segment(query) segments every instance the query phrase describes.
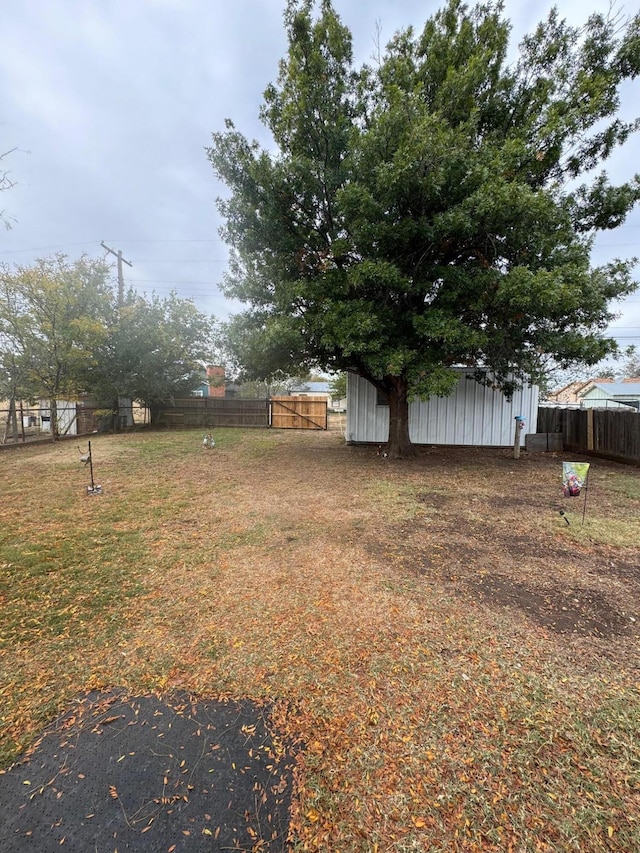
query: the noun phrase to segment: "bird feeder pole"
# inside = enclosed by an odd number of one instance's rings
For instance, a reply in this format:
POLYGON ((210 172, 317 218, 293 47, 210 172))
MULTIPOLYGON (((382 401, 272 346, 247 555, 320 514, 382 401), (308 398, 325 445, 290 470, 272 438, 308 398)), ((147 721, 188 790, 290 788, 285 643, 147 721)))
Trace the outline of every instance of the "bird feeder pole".
POLYGON ((515 418, 515 429, 513 451, 513 459, 519 459, 520 455, 520 448, 521 432, 525 425, 525 421, 521 415, 517 415, 515 418))
POLYGON ((91 487, 92 492, 95 486, 94 480, 92 460, 91 441, 88 442, 89 462, 90 469, 91 487))
POLYGON ((92 456, 91 443, 89 440, 88 445, 88 459, 90 470, 91 485, 87 487, 87 495, 97 495, 102 493, 102 485, 95 484, 93 471, 92 456))

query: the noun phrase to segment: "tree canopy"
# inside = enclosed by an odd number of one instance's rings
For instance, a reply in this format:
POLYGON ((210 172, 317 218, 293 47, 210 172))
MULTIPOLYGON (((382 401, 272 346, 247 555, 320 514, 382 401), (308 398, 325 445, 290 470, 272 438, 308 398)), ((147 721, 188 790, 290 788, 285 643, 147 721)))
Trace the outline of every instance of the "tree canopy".
POLYGON ((107 265, 84 257, 70 264, 63 254, 49 259, 40 260, 32 266, 19 266, 15 270, 5 267, 0 270, 0 359, 5 369, 5 381, 14 400, 18 395, 27 399, 44 398, 51 401, 51 428, 54 437, 57 431, 55 399, 74 397, 82 390, 81 377, 92 357, 93 348, 105 333, 103 318, 108 308, 110 296, 107 265))
POLYGON ((634 379, 640 382, 640 354, 634 352, 629 354, 622 366, 621 375, 622 379, 634 379))
POLYGON ((390 455, 409 454, 408 399, 451 392, 454 382, 451 365, 472 366, 477 378, 509 394, 550 355, 562 366, 597 362, 618 349, 604 331, 613 316, 609 303, 632 292, 631 263, 618 261, 592 269, 589 257, 595 232, 619 226, 640 196, 639 176, 615 187, 597 167, 640 126, 637 120, 625 122, 618 116, 620 86, 640 69, 640 15, 625 23, 602 14, 592 15, 582 28, 570 26, 555 11, 521 42, 517 62, 507 64, 510 27, 498 3, 471 7, 452 0, 418 31, 410 28, 396 34, 374 65, 353 66, 351 35, 327 0, 322 0, 315 18, 311 0, 290 0, 284 13, 289 46, 276 82, 266 88, 260 117, 275 141, 268 150, 245 138, 231 123, 215 134, 208 155, 216 175, 231 191, 218 205, 226 223, 221 233, 233 250, 223 289, 250 306, 234 324, 243 331, 243 352, 268 347, 269 355, 261 360, 271 371, 278 360, 356 372, 388 395, 390 406, 390 455))
POLYGON ((94 351, 94 359, 85 374, 85 384, 99 403, 118 412, 118 398, 129 398, 142 401, 153 409, 156 404, 190 394, 202 381, 204 365, 211 360, 213 351, 214 322, 198 311, 190 300, 180 299, 174 292, 164 299, 154 294, 150 299, 132 292, 126 293, 123 306, 113 306, 106 334, 94 351))
POLYGON ((121 305, 107 264, 84 257, 72 262, 62 254, 51 258, 37 261, 33 266, 0 267, 0 394, 12 400, 45 398, 50 401, 53 438, 57 432, 55 399, 75 398, 82 393, 90 393, 99 407, 110 408, 117 416, 119 398, 127 397, 151 406, 191 392, 201 381, 205 364, 212 358, 214 327, 213 320, 198 312, 190 300, 179 299, 174 292, 164 299, 154 295, 150 298, 129 292, 121 305))

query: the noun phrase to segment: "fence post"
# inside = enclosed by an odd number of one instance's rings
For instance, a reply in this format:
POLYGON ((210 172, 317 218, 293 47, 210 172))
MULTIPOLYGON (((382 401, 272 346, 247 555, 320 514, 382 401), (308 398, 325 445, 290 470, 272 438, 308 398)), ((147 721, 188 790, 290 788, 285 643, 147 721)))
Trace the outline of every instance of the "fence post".
POLYGON ((594 450, 594 408, 587 408, 587 449, 591 451, 594 450))

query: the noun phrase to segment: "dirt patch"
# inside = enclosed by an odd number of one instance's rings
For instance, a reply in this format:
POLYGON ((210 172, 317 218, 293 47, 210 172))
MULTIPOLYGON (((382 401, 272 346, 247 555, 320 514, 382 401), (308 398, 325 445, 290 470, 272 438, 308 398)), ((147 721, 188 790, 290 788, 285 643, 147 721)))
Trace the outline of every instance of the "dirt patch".
MULTIPOLYGON (((500 451, 484 453, 481 464, 475 452, 462 453, 456 461, 458 474, 464 469, 465 476, 443 490, 447 452, 432 452, 421 460, 429 469, 434 488, 420 489, 414 495, 417 511, 411 518, 375 531, 368 529, 366 539, 369 553, 385 558, 400 571, 431 584, 443 584, 443 589, 496 610, 506 609, 547 630, 585 642, 631 638, 638 636, 638 601, 640 597, 640 561, 626 549, 599 546, 585 537, 582 542, 568 537, 560 526, 559 508, 564 507, 559 494, 559 476, 550 481, 548 472, 553 460, 537 460, 529 466, 519 468, 500 451)), ((614 496, 601 492, 599 499, 608 512, 614 496)), ((595 653, 606 653, 600 642, 595 653)))
POLYGON ((598 574, 613 576, 636 586, 640 586, 640 560, 630 561, 622 559, 604 560, 601 570, 598 574))
POLYGON ((451 503, 453 496, 440 492, 423 492, 416 495, 416 500, 427 506, 437 508, 443 508, 447 506, 451 503))
POLYGON ((546 589, 529 587, 510 578, 498 575, 484 577, 477 581, 468 581, 468 588, 476 593, 481 600, 493 606, 504 606, 518 609, 538 624, 559 633, 571 633, 580 636, 607 638, 628 635, 634 632, 637 617, 620 613, 601 592, 586 588, 576 588, 565 590, 554 587, 546 589))
POLYGON ((486 505, 494 509, 501 511, 505 510, 510 511, 521 509, 526 511, 534 507, 543 508, 547 510, 554 504, 553 499, 545 496, 528 495, 524 496, 508 494, 510 495, 496 495, 488 496, 486 500, 486 505))

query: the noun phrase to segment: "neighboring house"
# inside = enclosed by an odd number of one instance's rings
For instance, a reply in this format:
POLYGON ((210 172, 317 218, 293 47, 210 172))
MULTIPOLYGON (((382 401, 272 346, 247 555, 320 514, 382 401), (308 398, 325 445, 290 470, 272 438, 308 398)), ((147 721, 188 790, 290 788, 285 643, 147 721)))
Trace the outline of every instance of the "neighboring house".
POLYGON ((581 400, 581 395, 590 390, 595 384, 613 383, 614 379, 605 378, 598 378, 571 382, 556 391, 548 393, 546 397, 546 402, 550 403, 579 404, 581 400))
POLYGON ((191 396, 206 397, 214 397, 218 398, 225 397, 225 374, 224 367, 208 365, 206 369, 205 379, 198 388, 193 391, 191 396))
MULTIPOLYGON (((78 402, 67 400, 56 400, 57 423, 58 433, 61 435, 78 435, 78 402)), ((40 432, 51 432, 51 406, 50 401, 41 399, 39 405, 40 432)))
POLYGON ((582 408, 624 408, 631 407, 640 412, 640 380, 633 381, 596 383, 580 394, 580 403, 582 408))
MULTIPOLYGON (((526 385, 509 400, 499 391, 479 384, 473 379, 471 370, 455 369, 459 377, 457 386, 450 397, 433 397, 424 401, 417 400, 410 403, 409 418, 410 439, 414 444, 492 446, 513 446, 516 416, 524 418, 525 426, 521 434, 521 446, 524 446, 526 432, 536 433, 538 406, 538 387, 526 385)), ((387 441, 389 424, 389 407, 373 385, 355 374, 349 373, 347 381, 347 414, 346 437, 348 443, 383 443, 387 441)))
POLYGON ((337 411, 344 411, 346 408, 347 398, 340 399, 332 397, 330 389, 330 383, 326 381, 308 381, 292 388, 290 393, 299 396, 312 396, 326 399, 328 408, 337 411))
MULTIPOLYGON (((78 400, 57 400, 56 405, 59 435, 66 436, 75 436, 98 431, 98 422, 95 417, 95 406, 92 400, 86 395, 82 395, 78 400)), ((51 405, 49 400, 43 398, 36 402, 16 401, 16 417, 19 433, 33 435, 51 432, 51 405)), ((9 401, 0 401, 0 443, 3 433, 11 434, 11 423, 9 407, 9 401)))

